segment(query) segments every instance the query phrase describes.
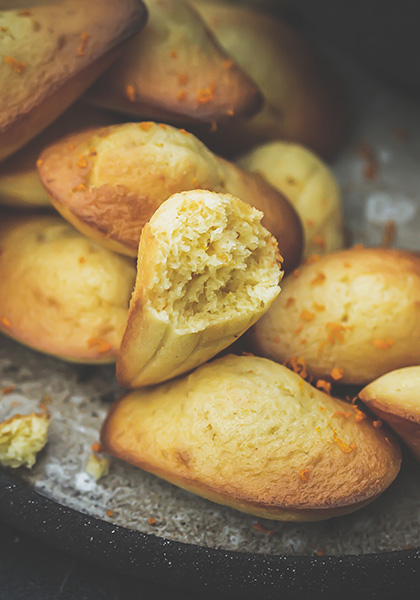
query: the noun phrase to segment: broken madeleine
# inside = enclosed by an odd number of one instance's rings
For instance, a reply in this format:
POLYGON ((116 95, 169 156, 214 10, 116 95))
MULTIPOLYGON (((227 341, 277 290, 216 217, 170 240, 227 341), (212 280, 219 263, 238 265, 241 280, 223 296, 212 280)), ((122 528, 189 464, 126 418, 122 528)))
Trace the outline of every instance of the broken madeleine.
POLYGON ((13 153, 35 136, 70 106, 116 58, 120 45, 141 29, 146 19, 146 9, 140 0, 119 0, 116 12, 114 0, 91 0, 87 11, 85 5, 77 0, 58 0, 53 3, 33 7, 29 10, 0 10, 0 85, 2 92, 0 98, 0 161, 13 153))
POLYGON ((135 278, 134 260, 113 253, 84 237, 60 217, 52 216, 0 216, 0 331, 31 348, 69 361, 91 363, 107 363, 115 361, 127 318, 129 301, 135 278))
POLYGON ((196 190, 173 195, 158 209, 142 232, 139 246, 137 279, 130 306, 129 315, 117 362, 117 377, 120 384, 131 388, 159 383, 184 373, 203 363, 231 344, 265 313, 280 291, 279 282, 282 276, 276 239, 260 224, 262 214, 237 198, 203 190, 196 190))
POLYGON ((32 468, 36 461, 37 455, 44 447, 48 440, 48 432, 50 421, 50 414, 45 412, 27 414, 25 415, 17 414, 0 423, 0 464, 7 467, 16 468, 23 466, 28 468, 32 468))
POLYGON ((200 122, 223 121, 237 116, 254 114, 262 105, 262 98, 255 84, 220 47, 199 14, 187 3, 180 0, 145 0, 150 15, 145 29, 133 39, 115 63, 99 80, 89 92, 89 98, 99 105, 143 118, 149 118, 174 122, 200 122))
POLYGON ((266 314, 249 333, 249 348, 261 355, 281 363, 293 361, 300 358, 310 376, 341 383, 364 385, 394 369, 420 363, 420 256, 406 251, 390 249, 354 247, 320 257, 315 256, 283 281, 281 295, 266 314))
POLYGON ((340 190, 337 182, 331 169, 315 154, 301 145, 289 142, 276 141, 259 146, 240 158, 236 163, 244 170, 260 174, 272 185, 288 198, 296 210, 302 222, 305 240, 303 253, 305 258, 313 254, 324 254, 344 247, 344 232, 340 190))
POLYGON ((411 366, 388 373, 366 386, 359 394, 360 399, 367 405, 369 409, 385 422, 397 433, 410 449, 413 455, 420 461, 420 366, 411 366))
POLYGON ((232 194, 264 212, 263 225, 277 238, 287 271, 299 264, 302 247, 302 230, 299 218, 288 200, 260 176, 250 174, 211 153, 198 139, 184 130, 161 124, 143 122, 130 123, 92 130, 65 138, 44 150, 38 163, 40 177, 53 204, 61 214, 83 233, 112 250, 136 257, 141 230, 159 206, 174 193, 196 189, 205 189, 232 194))
POLYGON ((399 447, 391 434, 374 427, 368 417, 359 420, 353 406, 333 398, 314 388, 290 370, 271 361, 258 357, 229 355, 202 366, 191 374, 165 384, 129 393, 113 405, 102 428, 101 443, 104 451, 154 474, 176 485, 205 498, 260 517, 288 521, 313 521, 330 518, 357 510, 379 496, 392 482, 399 472, 401 460, 399 447))

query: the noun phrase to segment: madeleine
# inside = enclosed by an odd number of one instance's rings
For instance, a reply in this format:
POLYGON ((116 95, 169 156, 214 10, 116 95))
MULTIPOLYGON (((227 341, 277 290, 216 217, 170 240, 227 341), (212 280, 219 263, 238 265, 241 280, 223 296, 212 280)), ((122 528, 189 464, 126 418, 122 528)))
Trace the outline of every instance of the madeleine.
POLYGON ((259 223, 263 214, 233 196, 200 190, 174 194, 158 209, 142 232, 139 249, 137 279, 130 305, 129 315, 117 363, 117 377, 120 384, 130 388, 159 383, 184 373, 203 363, 231 344, 266 312, 280 291, 279 282, 283 274, 280 268, 281 259, 275 238, 259 223))
POLYGON ((231 194, 264 212, 263 224, 278 240, 280 252, 284 258, 285 268, 289 270, 299 263, 302 245, 302 232, 300 220, 290 203, 260 176, 250 174, 213 154, 196 138, 184 130, 150 122, 130 123, 92 130, 68 137, 45 149, 38 163, 40 177, 53 204, 61 214, 83 233, 112 250, 136 257, 141 230, 159 206, 174 193, 197 189, 202 189, 231 194))
POLYGON ((6 217, 2 215, 0 225, 0 331, 33 349, 73 362, 100 363, 114 362, 119 348, 127 317, 129 300, 134 285, 135 273, 134 261, 114 253, 88 240, 59 217, 47 216, 6 217))
POLYGON ((101 445, 105 451, 202 497, 260 517, 288 521, 313 521, 329 518, 354 511, 372 501, 388 487, 398 474, 401 459, 399 447, 390 433, 374 427, 369 418, 358 420, 352 406, 317 390, 285 367, 259 357, 229 355, 200 367, 191 374, 165 384, 131 392, 113 405, 102 428, 101 445))
POLYGON ((251 330, 249 342, 255 352, 282 363, 300 358, 311 377, 363 385, 392 370, 420 363, 420 256, 406 251, 377 248, 356 247, 326 255, 318 260, 314 257, 283 281, 281 295, 266 314, 251 330))

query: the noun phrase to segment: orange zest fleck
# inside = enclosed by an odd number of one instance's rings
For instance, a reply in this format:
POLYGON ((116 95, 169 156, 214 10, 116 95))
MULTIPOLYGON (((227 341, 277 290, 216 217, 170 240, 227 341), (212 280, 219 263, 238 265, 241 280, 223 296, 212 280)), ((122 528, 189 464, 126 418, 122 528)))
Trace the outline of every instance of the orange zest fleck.
POLYGON ((330 374, 333 380, 337 381, 343 377, 344 373, 344 369, 339 367, 334 367, 331 372, 330 374))
POLYGON ((315 316, 315 314, 307 310, 304 310, 300 313, 299 318, 302 320, 309 322, 313 320, 315 316))
POLYGON ((284 365, 292 370, 303 378, 305 379, 308 375, 305 361, 302 356, 293 356, 284 362, 284 365))
POLYGON ((316 276, 311 281, 311 285, 314 286, 323 283, 326 278, 325 274, 321 272, 318 272, 316 276))
POLYGON ((130 84, 127 84, 125 88, 125 94, 129 101, 131 102, 135 102, 136 100, 136 91, 134 85, 130 84))
POLYGON ((114 511, 111 509, 110 509, 106 511, 106 516, 110 517, 110 518, 114 516, 114 511))
POLYGON ((301 324, 294 332, 295 334, 299 334, 303 329, 303 324, 301 324))
POLYGON ((97 352, 100 354, 104 354, 108 352, 111 348, 111 344, 108 342, 102 339, 96 338, 90 338, 87 342, 87 344, 89 349, 96 348, 97 352))
POLYGON ((300 341, 300 342, 301 345, 305 345, 307 343, 307 339, 306 338, 302 338, 300 341))
POLYGON ((259 523, 256 523, 253 525, 253 529, 270 536, 274 534, 276 532, 273 530, 268 529, 259 523))
POLYGON ((358 424, 360 422, 367 418, 366 414, 362 411, 355 405, 353 405, 353 409, 355 414, 355 419, 358 424))
POLYGON ((186 96, 186 90, 183 89, 178 92, 176 97, 178 101, 182 101, 185 100, 186 96))
POLYGON ((30 16, 32 14, 30 10, 25 9, 18 12, 19 17, 20 16, 30 16))
POLYGON ((337 342, 344 342, 344 332, 350 327, 346 327, 338 323, 330 322, 326 324, 327 333, 327 337, 326 341, 320 343, 318 350, 318 355, 320 355, 324 347, 328 344, 334 345, 337 342))
POLYGON ((331 383, 321 379, 319 379, 318 381, 317 379, 316 386, 317 388, 324 391, 325 393, 330 394, 331 392, 331 383))
POLYGON ((86 157, 80 154, 78 155, 79 159, 76 164, 79 168, 85 168, 88 166, 88 162, 86 157))
POLYGON ((343 452, 347 454, 351 453, 356 447, 356 444, 352 443, 348 444, 338 437, 336 430, 334 430, 333 435, 334 441, 343 452))
POLYGON ((314 236, 313 240, 312 240, 315 245, 322 249, 325 249, 326 243, 324 238, 320 235, 315 235, 317 236, 314 236))
POLYGON ((145 130, 143 131, 147 131, 149 130, 153 127, 154 123, 150 121, 140 122, 139 125, 140 129, 145 130))
POLYGON ((163 130, 166 130, 167 129, 167 125, 163 123, 159 123, 159 127, 163 130))
POLYGON ((11 327, 11 323, 9 319, 5 316, 3 316, 0 321, 3 326, 7 328, 9 328, 11 327))
POLYGON ((5 387, 1 390, 1 392, 4 396, 5 395, 11 394, 15 389, 15 387, 14 385, 10 385, 5 387))
POLYGON ((373 345, 379 349, 384 350, 388 349, 394 345, 395 341, 394 339, 390 338, 388 339, 374 339, 372 343, 373 343, 373 345))
POLYGON ((42 401, 39 404, 39 408, 45 413, 49 413, 49 410, 46 403, 42 401))
POLYGON ((389 438, 387 437, 385 437, 385 440, 388 445, 391 446, 393 445, 389 438))
POLYGON ((300 269, 295 269, 293 272, 293 276, 296 278, 298 278, 300 274, 300 269))
POLYGON ((44 161, 42 160, 44 159, 39 158, 36 163, 37 167, 43 166, 42 165, 44 161))
POLYGON ((314 308, 319 312, 325 311, 325 305, 319 304, 316 302, 314 302, 313 305, 314 308))
POLYGON ((81 183, 76 187, 77 192, 78 191, 85 191, 87 190, 87 186, 85 184, 81 183))
POLYGON ((306 468, 303 468, 299 470, 299 476, 301 480, 303 483, 307 483, 309 479, 310 474, 310 470, 306 468))
POLYGON ((102 452, 102 448, 99 442, 98 443, 97 441, 92 444, 91 448, 93 452, 102 452))
POLYGON ((382 427, 383 423, 383 421, 379 419, 378 420, 374 420, 373 423, 372 422, 374 428, 378 429, 382 427))
POLYGON ((200 89, 197 94, 197 100, 199 104, 206 104, 214 100, 214 94, 216 87, 214 83, 215 82, 211 82, 208 87, 200 89))
POLYGON ((255 356, 254 354, 249 352, 244 351, 240 354, 242 354, 242 356, 254 357, 255 356))
POLYGON ((337 411, 331 416, 335 417, 342 416, 345 418, 350 418, 351 416, 351 412, 348 412, 341 410, 337 411))
POLYGON ((320 556, 325 556, 325 553, 323 549, 321 548, 317 548, 316 551, 316 555, 322 557, 320 556))
POLYGON ((81 256, 83 257, 79 257, 78 262, 81 264, 85 263, 86 261, 85 257, 81 256))
POLYGON ((71 152, 74 151, 74 145, 71 143, 70 142, 67 146, 70 152, 71 150, 71 152))
POLYGON ((234 116, 234 110, 232 109, 228 109, 226 112, 227 115, 230 116, 234 116))
POLYGON ((150 517, 148 520, 149 524, 151 525, 155 525, 156 523, 156 519, 154 517, 150 517))
POLYGON ((184 135, 190 135, 188 131, 187 131, 183 128, 179 130, 180 133, 184 135))
POLYGON ((79 56, 83 56, 85 55, 84 50, 86 45, 88 41, 91 36, 89 33, 83 32, 81 34, 81 42, 77 50, 78 57, 79 56))
POLYGON ((288 308, 290 306, 295 303, 296 299, 293 297, 289 297, 286 302, 285 307, 288 308))
POLYGON ((10 56, 6 56, 3 60, 7 64, 12 67, 15 72, 19 74, 23 73, 27 67, 27 63, 24 61, 19 62, 15 57, 10 56))
POLYGON ((319 254, 313 254, 309 256, 308 256, 305 262, 306 265, 310 265, 315 263, 319 261, 321 257, 319 254))

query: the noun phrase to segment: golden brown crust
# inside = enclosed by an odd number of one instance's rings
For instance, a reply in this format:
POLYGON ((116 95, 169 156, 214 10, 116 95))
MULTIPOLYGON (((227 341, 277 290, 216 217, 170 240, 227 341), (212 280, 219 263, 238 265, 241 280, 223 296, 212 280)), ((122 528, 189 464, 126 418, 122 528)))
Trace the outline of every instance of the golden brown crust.
POLYGON ((257 353, 282 363, 301 356, 308 372, 312 377, 362 385, 394 369, 420 363, 420 258, 416 254, 400 250, 355 247, 350 249, 311 259, 283 281, 281 295, 266 314, 249 333, 249 347, 257 353))
POLYGON ((406 443, 415 457, 420 461, 420 366, 414 366, 390 372, 366 386, 359 394, 360 399, 381 419, 389 425, 406 443))
POLYGON ((128 311, 128 304, 135 278, 135 266, 129 259, 116 255, 84 238, 59 217, 49 216, 6 217, 2 215, 0 226, 0 331, 22 343, 39 351, 75 362, 102 363, 114 362, 118 351, 128 311))
POLYGON ((149 20, 145 29, 135 37, 113 67, 104 74, 88 94, 97 104, 137 116, 173 122, 188 122, 193 121, 206 122, 232 119, 233 115, 253 115, 261 105, 262 99, 255 85, 219 46, 201 18, 193 8, 180 0, 148 0, 149 20))
POLYGON ((191 134, 166 125, 147 123, 132 123, 94 130, 64 139, 48 148, 42 153, 38 168, 41 180, 57 210, 84 234, 114 250, 132 256, 136 255, 141 229, 160 205, 173 193, 200 188, 230 193, 263 211, 265 215, 263 224, 277 238, 280 251, 285 261, 285 269, 290 270, 299 262, 302 244, 302 230, 299 218, 290 204, 282 195, 259 176, 246 173, 235 166, 215 156, 191 134))
POLYGON ((48 196, 39 179, 36 163, 42 150, 64 136, 86 129, 114 124, 118 121, 118 117, 113 113, 80 102, 76 102, 58 119, 33 140, 0 164, 0 204, 11 206, 18 206, 34 208, 38 207, 52 207, 48 196))
POLYGON ((53 4, 35 7, 29 11, 4 11, 0 13, 0 24, 2 28, 0 44, 4 57, 0 66, 0 76, 3 92, 0 101, 0 140, 1 144, 0 159, 4 158, 26 143, 60 114, 108 67, 115 58, 120 45, 143 26, 146 12, 140 0, 122 0, 116 17, 113 0, 97 0, 90 2, 88 12, 78 0, 62 0, 53 4))
POLYGON ((368 417, 358 423, 352 407, 315 389, 284 367, 261 358, 228 356, 201 367, 190 375, 160 386, 130 393, 113 406, 102 428, 101 443, 105 451, 204 497, 249 513, 280 520, 315 520, 327 518, 355 510, 378 496, 397 475, 401 460, 398 446, 389 432, 373 428, 368 417))
POLYGON ((309 147, 324 156, 331 155, 340 143, 347 126, 347 112, 340 84, 311 43, 290 26, 278 19, 244 7, 197 1, 196 7, 223 47, 253 79, 264 93, 265 101, 262 111, 250 120, 243 119, 230 123, 204 138, 210 146, 225 155, 242 153, 256 145, 275 139, 285 139, 297 142, 309 147))

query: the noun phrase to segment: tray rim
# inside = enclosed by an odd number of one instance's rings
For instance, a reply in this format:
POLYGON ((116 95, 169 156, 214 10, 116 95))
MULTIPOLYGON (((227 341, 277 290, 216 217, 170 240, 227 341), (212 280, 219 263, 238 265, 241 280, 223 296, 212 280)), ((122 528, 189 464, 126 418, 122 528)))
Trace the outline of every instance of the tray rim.
POLYGON ((376 553, 316 556, 308 555, 278 555, 229 551, 175 541, 108 522, 66 506, 41 494, 9 472, 0 470, 0 518, 5 519, 19 530, 72 555, 114 570, 121 574, 183 590, 216 594, 233 598, 254 600, 257 594, 264 593, 264 598, 277 597, 281 593, 282 600, 325 597, 334 594, 343 599, 343 584, 346 596, 372 597, 382 591, 388 594, 392 590, 400 592, 420 591, 420 547, 376 553))

